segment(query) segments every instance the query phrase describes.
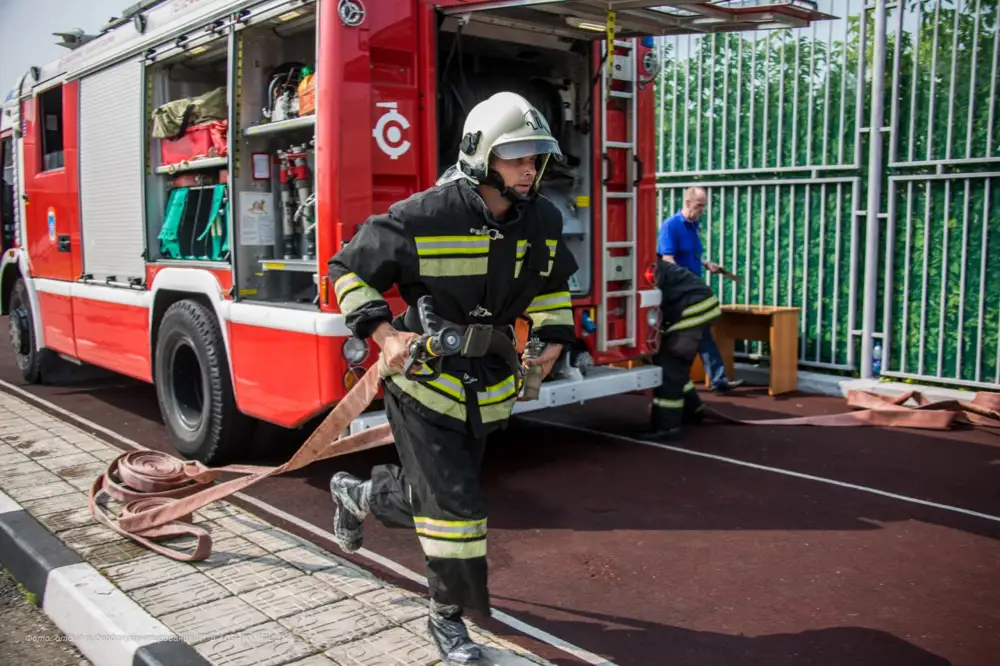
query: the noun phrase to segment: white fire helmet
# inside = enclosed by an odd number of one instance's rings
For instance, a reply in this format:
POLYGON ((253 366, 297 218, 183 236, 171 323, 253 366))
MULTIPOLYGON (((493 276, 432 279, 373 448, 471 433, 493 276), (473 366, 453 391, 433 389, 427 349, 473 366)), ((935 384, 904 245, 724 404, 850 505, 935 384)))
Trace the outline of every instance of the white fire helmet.
POLYGON ((475 106, 469 113, 464 125, 457 166, 464 175, 475 183, 492 185, 509 197, 521 200, 531 197, 522 197, 506 185, 499 174, 488 169, 491 153, 502 159, 517 159, 534 155, 539 157, 536 176, 532 189, 531 196, 537 193, 544 170, 550 158, 562 159, 562 153, 544 117, 522 96, 509 92, 500 92, 475 106))

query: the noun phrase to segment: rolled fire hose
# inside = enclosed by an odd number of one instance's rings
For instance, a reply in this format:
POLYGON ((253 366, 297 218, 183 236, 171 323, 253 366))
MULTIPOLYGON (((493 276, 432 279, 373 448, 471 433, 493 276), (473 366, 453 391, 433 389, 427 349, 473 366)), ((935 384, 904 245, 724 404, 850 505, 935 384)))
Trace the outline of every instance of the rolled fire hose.
MULTIPOLYGON (((349 436, 340 436, 377 396, 379 384, 378 364, 374 364, 286 463, 277 467, 238 465, 210 468, 196 461, 184 461, 168 454, 155 451, 126 452, 112 461, 105 473, 96 479, 90 490, 89 503, 92 516, 110 529, 163 555, 179 561, 199 561, 211 556, 212 537, 205 529, 192 523, 193 511, 241 491, 268 477, 303 468, 313 462, 379 446, 393 441, 389 423, 349 436), (194 549, 180 550, 157 542, 184 535, 196 537, 194 549), (96 502, 101 494, 106 494, 124 503, 117 516, 113 516, 96 502), (244 476, 213 485, 222 473, 236 473, 244 476)), ((892 398, 862 391, 849 391, 847 403, 861 411, 831 415, 747 421, 728 417, 713 409, 705 410, 715 419, 728 423, 746 425, 808 425, 833 427, 899 427, 947 431, 955 422, 1000 429, 1000 394, 979 392, 971 402, 950 401, 931 402, 918 392, 911 392, 892 398), (911 399, 918 405, 913 408, 905 404, 911 399)))

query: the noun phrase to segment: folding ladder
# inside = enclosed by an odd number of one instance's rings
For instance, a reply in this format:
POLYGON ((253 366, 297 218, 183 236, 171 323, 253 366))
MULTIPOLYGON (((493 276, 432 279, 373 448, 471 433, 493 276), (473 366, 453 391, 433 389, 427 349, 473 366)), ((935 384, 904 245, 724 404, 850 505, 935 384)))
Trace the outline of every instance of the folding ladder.
POLYGON ((608 53, 609 39, 602 42, 602 55, 611 61, 601 67, 603 101, 601 106, 602 158, 604 173, 601 190, 601 263, 603 275, 601 279, 601 299, 598 311, 598 351, 605 352, 614 347, 637 346, 638 267, 637 248, 637 155, 638 71, 636 54, 638 39, 613 40, 612 53, 608 53), (608 141, 608 105, 621 104, 614 100, 624 100, 626 141, 608 141), (623 201, 625 206, 625 239, 609 241, 608 209, 610 201, 623 201), (624 337, 611 338, 609 303, 614 299, 622 299, 625 307, 626 333, 624 337), (624 152, 626 164, 625 188, 621 190, 609 190, 613 160, 608 149, 624 152), (612 90, 613 81, 625 82, 628 90, 612 90), (623 254, 612 256, 612 250, 626 250, 623 254), (612 285, 626 282, 626 287, 612 285), (609 80, 609 68, 613 72, 609 80), (616 50, 625 52, 617 55, 616 50))

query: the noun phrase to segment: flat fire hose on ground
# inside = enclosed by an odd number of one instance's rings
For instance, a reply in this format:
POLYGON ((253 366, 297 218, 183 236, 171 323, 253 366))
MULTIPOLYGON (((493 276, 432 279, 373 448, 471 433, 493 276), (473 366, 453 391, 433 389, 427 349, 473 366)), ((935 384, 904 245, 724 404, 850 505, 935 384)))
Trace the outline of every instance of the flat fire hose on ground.
MULTIPOLYGON (((183 561, 199 561, 210 557, 212 541, 208 531, 192 522, 194 511, 243 490, 268 477, 303 468, 313 462, 367 449, 393 442, 390 425, 384 424, 350 436, 340 437, 352 421, 364 411, 377 395, 380 376, 377 364, 372 366, 287 462, 277 467, 234 465, 211 469, 196 461, 184 461, 165 453, 154 451, 129 452, 117 457, 91 487, 89 501, 91 513, 100 522, 114 531, 172 559, 183 561), (197 540, 193 550, 181 550, 156 542, 182 536, 193 536, 197 540), (117 516, 109 515, 97 501, 104 493, 124 503, 117 516), (236 473, 244 476, 213 485, 222 473, 236 473)), ((947 431, 955 422, 1000 429, 1000 393, 977 393, 972 402, 952 401, 931 402, 916 391, 892 398, 861 391, 850 391, 847 404, 862 411, 832 415, 760 420, 738 420, 708 409, 709 415, 723 422, 747 425, 784 425, 901 427, 947 431), (918 404, 915 408, 904 405, 911 398, 918 404)))

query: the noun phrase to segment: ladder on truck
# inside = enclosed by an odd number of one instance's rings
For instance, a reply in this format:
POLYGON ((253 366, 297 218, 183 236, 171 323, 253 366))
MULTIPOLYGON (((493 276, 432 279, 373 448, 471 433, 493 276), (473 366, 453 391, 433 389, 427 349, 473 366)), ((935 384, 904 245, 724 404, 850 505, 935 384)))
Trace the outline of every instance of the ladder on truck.
POLYGON ((602 158, 604 173, 601 190, 601 219, 602 225, 601 248, 601 296, 598 314, 598 351, 605 352, 614 347, 637 346, 638 263, 637 252, 638 199, 636 187, 638 183, 637 122, 638 111, 637 62, 637 39, 614 40, 614 19, 611 13, 608 23, 608 38, 602 42, 602 86, 603 102, 601 106, 602 158), (608 204, 609 200, 625 200, 625 240, 608 241, 608 204), (624 100, 626 140, 622 141, 608 141, 608 107, 618 99, 624 100), (613 163, 609 150, 624 151, 626 163, 625 187, 621 190, 609 190, 613 163), (625 337, 612 337, 610 330, 609 303, 614 299, 621 299, 625 307, 625 337), (628 83, 628 90, 612 90, 614 80, 628 83), (629 285, 624 288, 611 285, 623 282, 629 285), (623 50, 624 54, 617 54, 615 50, 623 50))

